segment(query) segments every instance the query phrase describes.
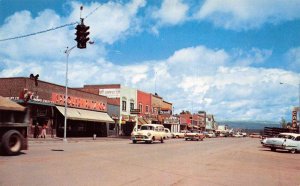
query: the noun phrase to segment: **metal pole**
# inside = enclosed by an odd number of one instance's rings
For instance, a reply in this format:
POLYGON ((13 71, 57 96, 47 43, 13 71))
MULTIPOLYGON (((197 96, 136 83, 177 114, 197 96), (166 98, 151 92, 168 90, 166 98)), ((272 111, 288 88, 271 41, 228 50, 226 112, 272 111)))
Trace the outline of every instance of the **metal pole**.
POLYGON ((299 135, 300 133, 300 79, 299 81, 299 85, 298 83, 299 89, 299 103, 297 111, 298 115, 297 121, 298 120, 299 121, 298 130, 299 135))
POLYGON ((72 49, 73 49, 77 46, 73 46, 72 48, 68 49, 68 46, 65 52, 67 56, 66 65, 65 86, 65 104, 64 117, 65 115, 64 120, 64 136, 63 141, 66 142, 67 142, 66 134, 67 120, 67 108, 68 104, 67 106, 68 96, 68 67, 69 55, 72 49))

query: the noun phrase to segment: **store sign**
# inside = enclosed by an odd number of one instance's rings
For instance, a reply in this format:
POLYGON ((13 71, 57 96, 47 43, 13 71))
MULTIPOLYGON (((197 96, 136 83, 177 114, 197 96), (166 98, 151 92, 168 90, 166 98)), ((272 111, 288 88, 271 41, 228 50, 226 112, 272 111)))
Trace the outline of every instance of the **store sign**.
POLYGON ((130 112, 130 114, 140 114, 140 112, 141 114, 140 109, 131 109, 130 112))
POLYGON ((297 127, 297 111, 292 111, 292 127, 295 128, 297 127))
POLYGON ((99 95, 105 96, 109 98, 120 98, 120 89, 99 89, 99 95))
POLYGON ((164 124, 179 124, 179 119, 176 117, 168 117, 170 118, 165 118, 164 120, 164 124))
MULTIPOLYGON (((67 103, 68 106, 73 107, 81 108, 86 109, 101 111, 106 111, 106 104, 102 102, 90 100, 87 99, 70 96, 68 96, 67 103)), ((52 102, 58 105, 64 105, 65 103, 65 96, 64 94, 52 93, 52 102)))
POLYGON ((160 110, 159 114, 162 115, 171 115, 172 113, 172 111, 170 110, 160 110))

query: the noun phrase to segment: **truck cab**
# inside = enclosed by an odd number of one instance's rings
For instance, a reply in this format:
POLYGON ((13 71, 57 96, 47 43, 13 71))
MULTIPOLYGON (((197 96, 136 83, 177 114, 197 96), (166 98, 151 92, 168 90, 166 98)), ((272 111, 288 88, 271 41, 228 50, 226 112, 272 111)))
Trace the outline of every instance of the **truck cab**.
POLYGON ((28 150, 27 128, 29 123, 29 115, 28 110, 24 107, 6 98, 0 96, 0 150, 1 154, 6 155, 15 155, 19 154, 23 150, 28 150))

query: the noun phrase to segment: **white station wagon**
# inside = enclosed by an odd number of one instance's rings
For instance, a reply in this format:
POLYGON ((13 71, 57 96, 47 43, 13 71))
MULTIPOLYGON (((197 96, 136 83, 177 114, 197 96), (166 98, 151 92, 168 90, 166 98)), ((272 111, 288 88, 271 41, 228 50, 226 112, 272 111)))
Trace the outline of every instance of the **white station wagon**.
POLYGON ((281 149, 290 151, 291 153, 295 153, 296 151, 300 151, 300 134, 290 133, 281 133, 276 137, 270 138, 266 138, 261 142, 263 146, 269 148, 273 151, 276 151, 276 149, 281 149))
POLYGON ((297 153, 295 152, 300 151, 300 134, 294 134, 292 138, 288 139, 285 139, 283 143, 283 148, 286 150, 288 150, 292 153, 297 153))
POLYGON ((133 143, 137 143, 139 141, 143 141, 146 143, 151 143, 155 141, 159 141, 163 144, 164 140, 166 134, 164 130, 164 126, 160 124, 145 124, 141 126, 141 128, 137 131, 133 131, 131 135, 131 139, 133 143))

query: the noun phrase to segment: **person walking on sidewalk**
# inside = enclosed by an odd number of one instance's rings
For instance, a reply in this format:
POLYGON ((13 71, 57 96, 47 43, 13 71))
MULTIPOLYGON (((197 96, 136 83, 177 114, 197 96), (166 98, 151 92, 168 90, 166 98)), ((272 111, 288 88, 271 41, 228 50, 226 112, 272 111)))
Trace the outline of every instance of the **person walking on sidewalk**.
POLYGON ((38 124, 37 122, 34 128, 34 138, 38 138, 40 133, 38 124))
POLYGON ((46 138, 46 130, 47 126, 45 123, 42 128, 41 137, 42 138, 46 138))

